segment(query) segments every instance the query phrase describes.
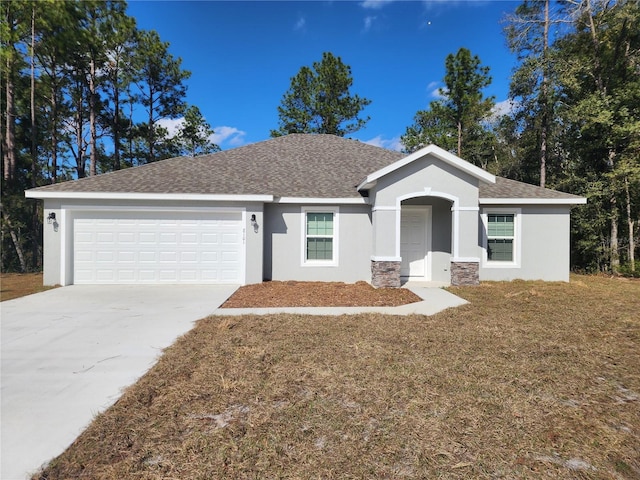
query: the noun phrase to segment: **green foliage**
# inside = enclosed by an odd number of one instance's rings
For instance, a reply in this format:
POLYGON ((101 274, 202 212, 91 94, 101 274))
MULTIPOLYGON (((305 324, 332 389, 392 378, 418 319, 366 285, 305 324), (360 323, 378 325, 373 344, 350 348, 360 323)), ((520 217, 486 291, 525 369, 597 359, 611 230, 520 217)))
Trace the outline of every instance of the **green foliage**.
MULTIPOLYGON (((515 109, 510 127, 512 146, 521 156, 519 173, 526 181, 536 180, 535 163, 541 158, 541 138, 544 133, 546 141, 546 168, 549 175, 548 184, 587 197, 589 204, 574 209, 572 219, 572 260, 574 267, 588 271, 621 272, 620 265, 627 263, 626 270, 634 271, 633 259, 638 251, 638 225, 640 221, 640 76, 637 69, 640 61, 640 7, 637 2, 621 0, 612 2, 589 0, 582 2, 564 2, 528 1, 523 3, 510 18, 506 31, 508 42, 521 61, 511 80, 511 95, 521 108, 515 109), (547 50, 543 42, 544 6, 552 8, 546 24, 558 24, 547 50)), ((512 172, 512 178, 517 178, 518 172, 512 172)))
POLYGON ((137 30, 134 19, 126 14, 127 2, 116 0, 93 0, 81 1, 41 0, 37 2, 8 0, 1 3, 0 38, 1 110, 2 166, 0 242, 2 251, 1 271, 38 269, 40 265, 42 211, 38 202, 24 199, 24 189, 178 155, 181 148, 160 125, 160 119, 178 118, 184 114, 186 89, 184 82, 191 75, 182 69, 181 60, 170 55, 168 43, 162 42, 157 33, 137 30), (142 110, 145 121, 138 121, 142 110))
POLYGON ((444 98, 430 102, 429 110, 418 111, 414 118, 414 124, 408 127, 401 141, 409 153, 432 143, 453 152, 476 164, 486 168, 495 157, 495 136, 486 124, 494 104, 493 97, 485 98, 481 91, 491 83, 488 67, 482 66, 478 56, 472 56, 468 49, 462 47, 455 55, 449 54, 445 60, 446 70, 444 80, 445 88, 439 91, 444 98))
POLYGON ((181 155, 193 156, 213 153, 220 150, 220 147, 211 141, 211 136, 215 133, 202 114, 197 106, 191 106, 186 109, 184 117, 184 122, 178 132, 176 140, 181 155))
POLYGON ((273 137, 293 133, 322 133, 343 136, 357 131, 364 127, 369 118, 359 118, 360 112, 372 101, 349 93, 353 83, 351 68, 343 63, 340 57, 335 57, 332 53, 324 52, 321 62, 313 62, 313 68, 303 66, 295 77, 291 79, 290 89, 286 92, 278 109, 279 119, 279 129, 270 131, 273 137))

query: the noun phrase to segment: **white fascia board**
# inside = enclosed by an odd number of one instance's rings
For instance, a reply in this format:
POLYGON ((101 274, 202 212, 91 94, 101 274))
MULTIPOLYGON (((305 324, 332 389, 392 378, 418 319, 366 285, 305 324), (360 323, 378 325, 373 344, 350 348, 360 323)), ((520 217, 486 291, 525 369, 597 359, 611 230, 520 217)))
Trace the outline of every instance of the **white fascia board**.
POLYGON ((495 205, 499 204, 510 205, 562 205, 587 204, 587 199, 583 197, 577 198, 559 198, 555 199, 551 198, 480 198, 478 203, 485 205, 495 205))
POLYGON ((319 198, 297 197, 281 197, 273 200, 273 203, 292 204, 327 204, 331 205, 346 204, 356 204, 361 205, 368 204, 368 199, 363 197, 359 198, 319 198))
POLYGON ((458 157, 435 145, 431 144, 407 156, 402 159, 367 176, 365 180, 358 186, 358 190, 363 189, 371 188, 378 179, 410 163, 428 155, 432 155, 437 158, 472 176, 488 183, 496 183, 495 176, 484 170, 458 157))
POLYGON ((205 194, 145 193, 98 192, 70 192, 28 190, 24 192, 26 198, 43 199, 95 200, 152 200, 156 201, 171 200, 196 201, 227 201, 250 202, 273 202, 273 195, 245 195, 205 194))

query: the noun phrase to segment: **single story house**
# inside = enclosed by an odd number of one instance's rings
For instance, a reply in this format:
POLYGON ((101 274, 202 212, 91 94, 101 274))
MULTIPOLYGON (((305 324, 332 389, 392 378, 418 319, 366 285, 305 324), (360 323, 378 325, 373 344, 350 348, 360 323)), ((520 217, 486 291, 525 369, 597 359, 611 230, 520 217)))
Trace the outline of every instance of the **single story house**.
POLYGON ((293 134, 217 153, 191 158, 180 157, 82 179, 26 190, 26 197, 44 200, 44 284, 258 283, 264 280, 370 282, 375 286, 400 286, 403 279, 439 282, 445 284, 473 284, 483 280, 535 279, 569 281, 570 207, 587 202, 585 198, 497 177, 432 144, 408 155, 332 135, 293 134))

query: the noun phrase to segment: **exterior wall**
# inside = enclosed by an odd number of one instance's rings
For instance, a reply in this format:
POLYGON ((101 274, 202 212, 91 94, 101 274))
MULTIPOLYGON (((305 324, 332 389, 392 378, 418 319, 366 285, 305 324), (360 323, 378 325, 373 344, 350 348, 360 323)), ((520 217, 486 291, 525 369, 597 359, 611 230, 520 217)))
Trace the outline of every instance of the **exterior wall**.
POLYGON ((45 200, 44 205, 43 246, 43 285, 56 285, 60 284, 61 256, 61 237, 65 234, 61 224, 62 219, 61 216, 60 201, 45 200), (49 225, 46 220, 50 213, 54 213, 56 217, 56 221, 49 225))
POLYGON ((558 205, 486 205, 481 208, 481 214, 496 209, 519 209, 519 236, 516 240, 516 248, 519 248, 519 266, 510 267, 506 266, 489 265, 486 259, 485 228, 482 221, 479 238, 479 242, 483 250, 483 257, 480 267, 480 279, 484 281, 497 281, 518 279, 531 280, 560 281, 569 281, 570 265, 570 206, 558 205))
MULTIPOLYGON (((338 264, 334 266, 313 266, 303 265, 302 259, 303 237, 301 204, 265 204, 264 255, 264 279, 270 280, 327 281, 340 281, 345 282, 370 281, 371 277, 370 259, 372 250, 372 231, 369 205, 339 205, 338 219, 339 223, 338 240, 338 264)), ((335 205, 324 205, 329 208, 335 205)))
POLYGON ((479 180, 471 175, 432 156, 426 156, 380 178, 370 192, 370 198, 374 199, 373 206, 373 230, 374 240, 372 261, 400 261, 400 218, 402 205, 432 205, 432 249, 430 253, 431 281, 451 282, 451 262, 479 263, 480 259, 481 249, 477 241, 477 232, 479 227, 478 204, 478 194, 479 180))
POLYGON ((401 201, 417 197, 439 197, 452 202, 454 224, 451 229, 457 233, 452 239, 453 250, 450 254, 455 258, 462 258, 467 261, 480 258, 480 250, 476 241, 478 224, 478 179, 450 165, 431 156, 427 156, 401 168, 379 179, 377 185, 373 187, 375 198, 373 223, 375 242, 374 257, 388 258, 399 257, 399 234, 398 230, 401 201), (389 238, 391 232, 395 235, 389 238))
POLYGON ((250 202, 242 204, 227 202, 210 202, 188 201, 181 202, 106 200, 45 200, 44 207, 45 220, 50 212, 54 212, 56 216, 56 222, 50 225, 45 222, 43 244, 43 281, 44 285, 67 284, 73 283, 73 227, 75 214, 80 211, 85 212, 95 209, 96 211, 144 209, 208 209, 222 208, 241 209, 246 210, 245 221, 245 240, 246 246, 245 269, 245 284, 262 282, 263 246, 263 237, 262 232, 264 221, 263 210, 263 204, 258 202, 250 202), (252 214, 256 214, 257 232, 251 224, 250 219, 252 214))

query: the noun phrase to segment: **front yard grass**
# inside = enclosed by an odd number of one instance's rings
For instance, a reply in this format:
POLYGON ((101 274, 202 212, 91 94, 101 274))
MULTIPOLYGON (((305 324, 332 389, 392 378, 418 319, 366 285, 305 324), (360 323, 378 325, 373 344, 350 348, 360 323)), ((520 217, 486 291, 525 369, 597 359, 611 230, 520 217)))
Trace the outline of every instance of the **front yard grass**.
POLYGON ((43 286, 43 273, 29 273, 25 274, 11 273, 2 273, 0 276, 0 301, 4 301, 13 299, 47 290, 54 287, 47 286, 43 286))
POLYGON ((347 479, 503 478, 639 479, 640 475, 640 281, 574 276, 571 284, 533 282, 487 283, 477 287, 450 289, 472 303, 429 317, 368 315, 323 317, 288 315, 207 318, 167 350, 158 363, 112 407, 98 417, 73 445, 36 478, 50 479, 261 478, 347 479))

